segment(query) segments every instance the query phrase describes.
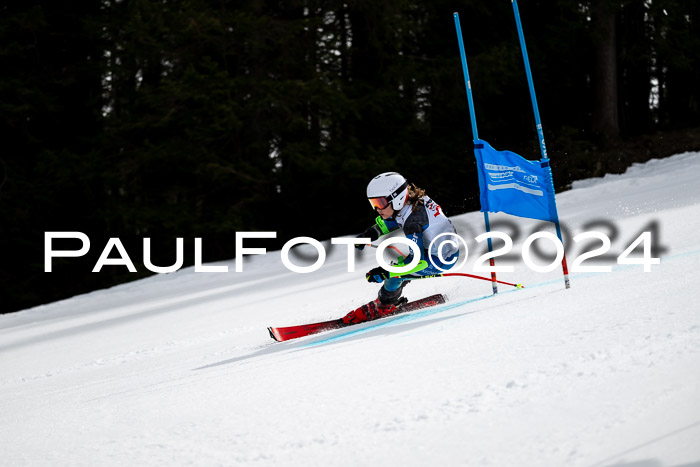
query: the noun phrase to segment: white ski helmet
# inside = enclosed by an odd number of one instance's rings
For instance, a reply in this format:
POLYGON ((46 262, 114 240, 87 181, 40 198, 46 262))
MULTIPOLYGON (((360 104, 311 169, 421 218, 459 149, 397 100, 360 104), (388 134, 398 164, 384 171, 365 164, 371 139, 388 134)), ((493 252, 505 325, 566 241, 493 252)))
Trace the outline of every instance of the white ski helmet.
POLYGON ((387 172, 379 175, 372 179, 367 187, 367 196, 371 204, 374 209, 384 209, 390 202, 395 211, 401 210, 405 203, 408 195, 408 182, 403 176, 395 172, 387 172))

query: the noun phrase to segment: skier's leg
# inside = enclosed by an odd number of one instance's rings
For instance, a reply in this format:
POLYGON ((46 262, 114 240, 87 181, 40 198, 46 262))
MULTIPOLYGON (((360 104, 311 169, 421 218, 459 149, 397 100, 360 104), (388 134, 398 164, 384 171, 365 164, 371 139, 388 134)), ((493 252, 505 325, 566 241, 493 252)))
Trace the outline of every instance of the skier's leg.
MULTIPOLYGON (((406 299, 402 297, 402 290, 409 281, 401 278, 390 278, 385 280, 378 293, 378 298, 367 304, 347 314, 342 320, 346 323, 357 323, 375 319, 395 313, 397 309, 406 299)), ((444 263, 434 256, 428 267, 415 273, 416 276, 422 276, 438 274, 451 268, 457 261, 459 254, 458 250, 454 255, 445 259, 444 263)))
POLYGON ((386 280, 385 280, 378 293, 378 299, 382 304, 387 305, 397 304, 401 300, 402 291, 408 282, 397 278, 391 278, 386 280))

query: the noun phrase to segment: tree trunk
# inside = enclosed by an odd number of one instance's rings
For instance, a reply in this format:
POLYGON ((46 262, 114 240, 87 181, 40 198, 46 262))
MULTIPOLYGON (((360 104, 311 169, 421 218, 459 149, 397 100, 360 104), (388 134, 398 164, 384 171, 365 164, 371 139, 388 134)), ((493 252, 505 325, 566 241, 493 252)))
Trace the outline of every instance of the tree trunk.
POLYGON ((593 95, 592 128, 594 133, 606 139, 613 139, 619 136, 617 77, 616 17, 614 8, 609 0, 593 0, 591 13, 592 29, 594 44, 594 60, 593 95))
POLYGON ((641 2, 629 2, 623 7, 618 38, 620 45, 619 65, 620 69, 620 119, 621 131, 623 135, 629 136, 647 133, 651 128, 652 122, 650 102, 651 88, 651 43, 647 29, 647 7, 641 2))

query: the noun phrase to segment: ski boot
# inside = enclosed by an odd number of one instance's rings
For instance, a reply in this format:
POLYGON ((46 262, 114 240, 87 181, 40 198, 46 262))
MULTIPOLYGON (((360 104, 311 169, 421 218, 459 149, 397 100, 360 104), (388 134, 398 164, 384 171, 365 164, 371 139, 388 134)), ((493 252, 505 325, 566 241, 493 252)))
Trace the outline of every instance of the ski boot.
POLYGON ((372 320, 387 316, 396 313, 402 305, 408 301, 406 298, 401 296, 402 289, 408 282, 404 282, 396 291, 388 291, 383 287, 379 290, 378 298, 348 313, 342 320, 346 324, 354 324, 372 320))

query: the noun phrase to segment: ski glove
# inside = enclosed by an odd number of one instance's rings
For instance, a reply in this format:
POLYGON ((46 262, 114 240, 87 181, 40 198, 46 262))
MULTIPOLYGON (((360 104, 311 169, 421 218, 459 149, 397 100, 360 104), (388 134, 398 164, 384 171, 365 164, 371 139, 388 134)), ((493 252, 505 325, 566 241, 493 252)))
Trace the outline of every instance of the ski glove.
POLYGON ((390 277, 390 272, 386 270, 381 267, 376 267, 368 272, 366 275, 367 282, 372 282, 381 283, 390 277))
MULTIPOLYGON (((374 241, 378 239, 380 235, 376 228, 376 226, 372 226, 356 237, 357 238, 370 238, 371 241, 374 241)), ((355 248, 359 250, 363 250, 366 245, 364 244, 355 244, 355 248)))

